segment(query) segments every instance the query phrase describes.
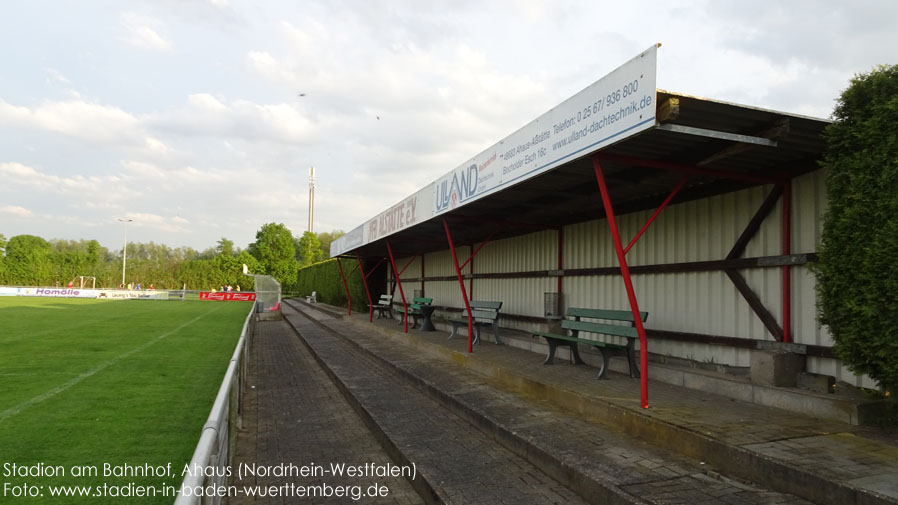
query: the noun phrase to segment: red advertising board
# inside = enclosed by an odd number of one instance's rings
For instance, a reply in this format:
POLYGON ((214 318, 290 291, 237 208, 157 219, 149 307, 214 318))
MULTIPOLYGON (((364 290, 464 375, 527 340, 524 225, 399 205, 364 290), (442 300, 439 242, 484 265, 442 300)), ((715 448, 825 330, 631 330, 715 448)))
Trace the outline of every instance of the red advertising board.
POLYGON ((200 292, 200 300, 232 301, 256 301, 256 293, 252 292, 200 292))

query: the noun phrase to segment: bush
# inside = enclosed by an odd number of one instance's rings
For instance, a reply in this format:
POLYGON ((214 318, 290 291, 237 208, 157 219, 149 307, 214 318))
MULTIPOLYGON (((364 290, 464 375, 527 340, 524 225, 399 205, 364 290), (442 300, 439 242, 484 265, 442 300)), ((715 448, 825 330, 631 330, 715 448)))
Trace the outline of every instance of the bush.
POLYGON ((881 66, 869 73, 856 76, 838 100, 834 115, 835 122, 826 129, 827 149, 823 162, 829 206, 826 212, 818 265, 814 268, 818 278, 818 301, 822 323, 828 327, 835 342, 834 351, 852 371, 868 375, 886 389, 898 386, 898 190, 898 66, 881 66))
MULTIPOLYGON (((332 305, 346 307, 347 303, 346 294, 337 263, 337 259, 330 259, 300 269, 297 275, 297 286, 301 296, 310 295, 314 290, 318 301, 332 305)), ((341 260, 352 300, 352 309, 359 311, 366 311, 368 301, 363 283, 355 261, 341 260)))

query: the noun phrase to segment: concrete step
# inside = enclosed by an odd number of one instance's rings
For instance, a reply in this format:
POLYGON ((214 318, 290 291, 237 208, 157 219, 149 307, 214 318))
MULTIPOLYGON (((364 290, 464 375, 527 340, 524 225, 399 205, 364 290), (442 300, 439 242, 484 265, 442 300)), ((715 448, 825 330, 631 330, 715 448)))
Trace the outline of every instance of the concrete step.
MULTIPOLYGON (((323 323, 357 349, 377 359, 383 367, 388 368, 496 441, 592 503, 810 503, 795 497, 724 477, 712 465, 693 461, 666 450, 655 448, 621 434, 618 428, 575 418, 545 403, 536 403, 497 389, 469 372, 447 363, 420 355, 413 356, 402 342, 384 341, 380 335, 345 321, 331 320, 323 323)), ((482 498, 479 503, 490 503, 482 498)))
MULTIPOLYGON (((748 377, 740 377, 696 368, 679 366, 649 361, 649 378, 653 380, 760 405, 782 409, 812 417, 856 425, 868 424, 882 413, 883 401, 830 394, 795 388, 765 386, 752 383, 748 377)), ((545 355, 549 350, 543 339, 536 339, 520 332, 505 332, 501 335, 507 345, 545 355)), ((627 375, 629 371, 629 366, 625 357, 611 357, 610 370, 627 375)), ((587 363, 601 363, 601 357, 593 350, 581 345, 580 354, 587 363)), ((560 347, 557 354, 558 359, 569 359, 569 350, 560 347)))
POLYGON ((481 375, 491 385, 560 407, 570 416, 607 423, 628 434, 654 445, 714 466, 718 472, 776 490, 801 496, 815 503, 836 504, 861 503, 898 503, 898 442, 895 435, 863 427, 811 417, 688 388, 675 386, 650 378, 651 409, 639 409, 638 381, 614 373, 609 381, 596 381, 589 367, 557 365, 550 367, 539 366, 543 356, 511 346, 480 345, 472 355, 466 352, 467 344, 460 339, 446 342, 446 332, 421 333, 413 330, 404 335, 394 322, 368 323, 366 315, 351 317, 340 316, 343 322, 357 327, 359 335, 379 334, 397 342, 400 347, 481 375))

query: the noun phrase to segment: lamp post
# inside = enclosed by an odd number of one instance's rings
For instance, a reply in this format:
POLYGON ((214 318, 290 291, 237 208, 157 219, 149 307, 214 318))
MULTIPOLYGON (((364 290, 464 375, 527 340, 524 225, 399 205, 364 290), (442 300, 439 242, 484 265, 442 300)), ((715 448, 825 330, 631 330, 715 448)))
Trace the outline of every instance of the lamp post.
POLYGON ((124 233, 123 258, 122 281, 121 286, 124 290, 125 284, 126 258, 127 240, 127 223, 133 221, 133 219, 127 219, 117 218, 117 220, 123 223, 124 233))

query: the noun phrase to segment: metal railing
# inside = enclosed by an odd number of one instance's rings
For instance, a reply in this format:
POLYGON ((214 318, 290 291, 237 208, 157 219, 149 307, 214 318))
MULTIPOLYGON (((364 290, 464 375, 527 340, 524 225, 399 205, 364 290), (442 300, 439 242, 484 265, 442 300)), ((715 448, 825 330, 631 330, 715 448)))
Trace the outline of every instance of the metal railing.
POLYGON ((236 428, 242 428, 242 413, 243 395, 246 378, 249 351, 256 319, 256 301, 245 320, 242 331, 206 423, 203 427, 200 439, 189 463, 190 472, 186 473, 175 501, 175 505, 218 505, 221 501, 221 494, 213 491, 227 485, 228 472, 236 441, 236 428))

